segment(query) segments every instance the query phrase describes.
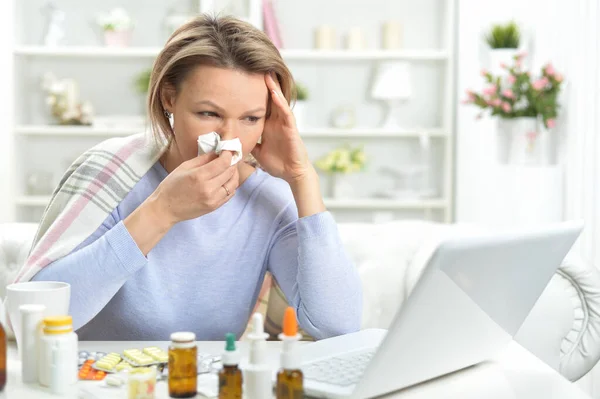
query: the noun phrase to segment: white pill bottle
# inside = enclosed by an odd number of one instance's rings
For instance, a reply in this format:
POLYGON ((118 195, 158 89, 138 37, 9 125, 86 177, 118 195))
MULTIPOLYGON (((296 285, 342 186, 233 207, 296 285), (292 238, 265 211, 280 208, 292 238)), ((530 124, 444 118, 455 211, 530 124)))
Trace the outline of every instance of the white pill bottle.
POLYGON ((39 353, 38 371, 39 379, 39 383, 43 386, 50 387, 52 392, 58 394, 64 394, 70 386, 76 383, 78 378, 78 336, 73 330, 71 316, 54 316, 44 318, 43 323, 43 332, 40 338, 39 353))

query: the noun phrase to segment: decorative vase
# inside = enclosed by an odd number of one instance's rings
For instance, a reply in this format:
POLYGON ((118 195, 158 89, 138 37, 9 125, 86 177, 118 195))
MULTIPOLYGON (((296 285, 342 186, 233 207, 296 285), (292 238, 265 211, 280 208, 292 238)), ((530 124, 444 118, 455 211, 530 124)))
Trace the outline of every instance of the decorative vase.
POLYGON ((128 30, 124 31, 119 31, 105 30, 104 33, 104 42, 105 46, 110 47, 128 47, 130 43, 131 39, 131 31, 128 30))
POLYGON ((521 117, 509 119, 498 119, 496 139, 497 146, 497 155, 498 161, 502 164, 539 166, 552 164, 554 155, 553 146, 553 141, 548 130, 544 128, 542 121, 535 117, 521 117))
POLYGON ((507 70, 500 65, 504 64, 509 66, 514 64, 514 57, 519 51, 518 49, 510 48, 501 48, 497 49, 489 49, 489 70, 492 75, 502 75, 507 74, 507 70))
POLYGON ((330 175, 329 198, 338 199, 351 198, 355 197, 356 192, 354 187, 352 183, 348 177, 343 173, 331 173, 330 175))
POLYGON ((306 127, 305 115, 306 113, 306 101, 296 101, 296 102, 293 107, 293 113, 295 117, 297 129, 301 132, 303 128, 304 130, 306 127))

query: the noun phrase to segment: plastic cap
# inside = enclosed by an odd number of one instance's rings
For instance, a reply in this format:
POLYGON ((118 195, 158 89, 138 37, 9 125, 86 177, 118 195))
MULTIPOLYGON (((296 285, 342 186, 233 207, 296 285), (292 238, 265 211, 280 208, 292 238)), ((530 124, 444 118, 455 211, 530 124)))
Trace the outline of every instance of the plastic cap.
POLYGON ((176 333, 172 333, 170 337, 172 342, 183 343, 185 343, 194 342, 196 338, 195 333, 191 332, 174 332, 176 333))
POLYGON ((258 313, 255 313, 252 318, 252 333, 258 336, 262 335, 264 332, 264 326, 262 314, 258 313))
POLYGON ((24 304, 26 305, 21 305, 19 308, 20 311, 24 313, 40 313, 45 311, 46 307, 45 305, 37 304, 24 304))
POLYGON ((57 316, 47 317, 43 319, 43 322, 46 327, 59 327, 68 326, 72 325, 72 317, 69 315, 65 316, 57 316))
POLYGON ((263 317, 261 313, 257 312, 253 314, 251 321, 252 331, 248 335, 248 339, 255 341, 261 340, 265 340, 270 336, 264 332, 264 321, 263 317))
POLYGON ((284 315, 283 324, 283 335, 290 337, 294 337, 298 334, 298 329, 296 317, 295 312, 293 307, 287 307, 284 315))
POLYGON ((226 346, 225 350, 230 352, 236 350, 235 341, 236 343, 236 338, 235 334, 231 333, 227 333, 225 336, 226 342, 226 346))

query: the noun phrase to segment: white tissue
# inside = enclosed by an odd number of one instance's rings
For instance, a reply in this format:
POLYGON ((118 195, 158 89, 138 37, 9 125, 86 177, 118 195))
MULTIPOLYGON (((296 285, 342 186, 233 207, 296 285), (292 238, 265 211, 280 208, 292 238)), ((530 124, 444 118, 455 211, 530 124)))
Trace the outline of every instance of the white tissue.
POLYGON ((231 161, 231 165, 234 165, 242 159, 242 146, 241 141, 237 138, 230 140, 221 140, 221 137, 215 132, 210 132, 212 133, 205 134, 198 137, 198 155, 214 152, 218 155, 225 150, 231 151, 234 153, 231 161))

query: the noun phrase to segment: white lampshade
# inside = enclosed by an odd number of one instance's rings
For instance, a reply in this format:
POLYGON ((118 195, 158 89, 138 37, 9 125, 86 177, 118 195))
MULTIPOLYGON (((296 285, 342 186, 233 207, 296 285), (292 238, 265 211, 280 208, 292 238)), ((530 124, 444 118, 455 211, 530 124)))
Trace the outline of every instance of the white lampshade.
POLYGON ((376 99, 387 100, 404 100, 410 98, 412 92, 411 88, 410 67, 409 63, 403 62, 384 62, 379 67, 377 71, 376 76, 371 92, 372 97, 376 99))

